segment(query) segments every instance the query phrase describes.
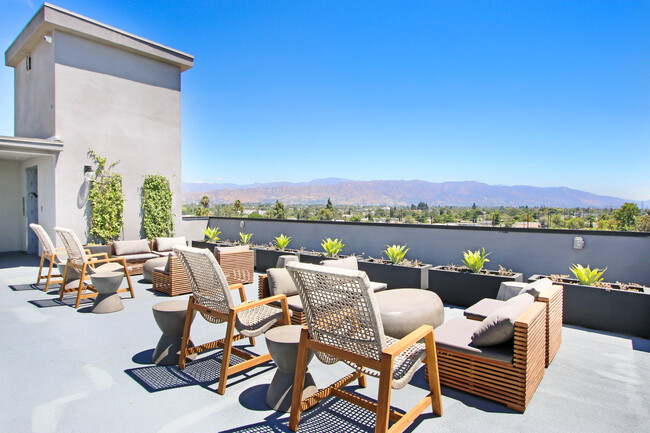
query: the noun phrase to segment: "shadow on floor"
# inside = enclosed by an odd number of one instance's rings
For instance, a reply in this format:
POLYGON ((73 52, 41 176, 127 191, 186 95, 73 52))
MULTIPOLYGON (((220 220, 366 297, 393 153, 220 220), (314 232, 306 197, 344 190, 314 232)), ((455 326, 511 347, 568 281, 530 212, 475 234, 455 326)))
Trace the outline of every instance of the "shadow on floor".
POLYGON ((34 283, 30 284, 26 284, 10 285, 8 287, 13 291, 20 291, 37 290, 44 291, 45 285, 46 284, 37 285, 34 283))
MULTIPOLYGON (((299 426, 299 432, 317 433, 336 431, 345 432, 373 432, 375 427, 376 415, 372 412, 346 401, 333 397, 329 397, 321 401, 317 405, 301 414, 299 426)), ((242 432, 240 433, 291 432, 289 428, 289 414, 281 412, 274 412, 261 423, 251 424, 220 432, 224 433, 242 432)), ((259 410, 269 410, 264 401, 267 385, 259 385, 243 392, 240 396, 240 404, 247 408, 255 407, 259 410)), ((417 418, 405 431, 412 432, 420 425, 423 420, 435 417, 429 409, 417 418)), ((343 388, 352 393, 357 386, 343 388)))
MULTIPOLYGON (((207 356, 203 355, 195 360, 187 363, 185 369, 181 370, 176 366, 162 366, 152 365, 124 370, 127 374, 150 393, 187 386, 198 385, 216 391, 211 388, 212 384, 216 386, 219 382, 223 351, 219 350, 207 356)), ((229 377, 227 383, 228 387, 250 378, 263 374, 275 368, 275 364, 270 361, 229 377)), ((136 354, 133 358, 134 362, 151 364, 152 349, 136 354)), ((245 360, 231 353, 230 365, 237 365, 245 360)), ((252 354, 256 354, 238 346, 239 348, 252 354)))
MULTIPOLYGON (((76 301, 76 297, 69 297, 62 300, 56 299, 31 300, 27 302, 39 308, 46 308, 53 307, 66 306, 74 308, 76 301)), ((80 300, 80 306, 92 304, 94 301, 91 299, 87 298, 80 300)))

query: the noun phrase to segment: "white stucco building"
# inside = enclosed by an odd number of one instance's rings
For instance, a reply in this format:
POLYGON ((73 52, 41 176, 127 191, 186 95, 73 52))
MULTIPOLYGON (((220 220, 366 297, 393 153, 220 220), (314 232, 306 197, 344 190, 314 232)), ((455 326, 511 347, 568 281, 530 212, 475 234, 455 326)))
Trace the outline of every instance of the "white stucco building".
POLYGON ((5 64, 15 70, 15 137, 0 137, 0 251, 38 251, 38 241, 27 227, 30 222, 39 222, 55 240, 53 226, 71 227, 84 241, 88 233, 88 206, 84 202, 84 166, 93 165, 87 153, 90 148, 110 161, 121 160, 113 170, 122 175, 125 204, 123 238, 141 239, 141 187, 146 174, 162 174, 170 180, 174 199, 175 226, 179 228, 181 217, 181 73, 193 67, 194 57, 46 3, 41 8, 5 52, 5 64))

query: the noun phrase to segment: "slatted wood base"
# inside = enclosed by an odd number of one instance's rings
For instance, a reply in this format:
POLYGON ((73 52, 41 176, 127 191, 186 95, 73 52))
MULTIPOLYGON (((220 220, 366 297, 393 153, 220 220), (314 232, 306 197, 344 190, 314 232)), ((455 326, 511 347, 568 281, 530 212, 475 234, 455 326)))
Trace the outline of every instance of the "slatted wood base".
POLYGON ((153 289, 171 296, 176 296, 189 293, 191 292, 191 287, 185 271, 182 266, 177 257, 171 255, 170 260, 170 272, 167 274, 154 270, 152 275, 153 289))
POLYGON ((510 408, 523 413, 531 399, 544 374, 546 355, 546 309, 544 303, 536 302, 515 322, 514 351, 513 363, 507 363, 467 354, 437 346, 438 364, 441 384, 445 385, 505 404, 510 408))
MULTIPOLYGON (((259 276, 258 287, 258 299, 263 299, 267 297, 271 296, 267 274, 263 274, 259 276)), ((291 319, 291 325, 297 325, 306 326, 306 317, 304 311, 295 309, 289 306, 292 314, 291 319)), ((274 326, 281 326, 277 322, 274 326)))
POLYGON ((548 290, 540 293, 538 300, 546 304, 546 326, 547 330, 546 335, 546 367, 548 367, 560 348, 562 340, 563 306, 563 287, 555 285, 548 290))
POLYGON ((216 258, 222 269, 225 275, 229 285, 236 284, 251 284, 254 280, 254 250, 246 250, 248 251, 224 252, 216 252, 216 258))

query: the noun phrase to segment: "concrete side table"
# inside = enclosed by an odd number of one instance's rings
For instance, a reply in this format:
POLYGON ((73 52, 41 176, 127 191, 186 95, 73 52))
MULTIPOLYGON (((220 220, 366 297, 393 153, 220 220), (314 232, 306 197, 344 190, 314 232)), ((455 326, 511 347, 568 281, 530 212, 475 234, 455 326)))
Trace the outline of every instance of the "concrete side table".
POLYGON ((407 288, 386 290, 375 294, 377 300, 385 334, 394 338, 401 339, 424 324, 433 326, 435 328, 441 325, 444 321, 444 305, 437 294, 428 290, 407 288))
POLYGON ((90 278, 94 287, 97 292, 97 296, 92 307, 92 313, 99 313, 99 314, 116 312, 122 310, 124 306, 118 294, 116 293, 124 278, 124 272, 102 272, 100 273, 92 274, 90 278))
MULTIPOLYGON (((273 378, 266 395, 265 402, 271 409, 284 412, 290 412, 294 380, 300 337, 302 326, 294 325, 285 325, 273 328, 265 333, 266 343, 272 358, 278 368, 273 378)), ((305 374, 305 379, 302 397, 304 399, 316 393, 318 390, 310 373, 307 371, 305 374)), ((307 364, 310 362, 314 355, 313 351, 309 351, 307 364)))
MULTIPOLYGON (((178 300, 161 302, 156 304, 152 307, 154 318, 160 329, 162 334, 152 356, 152 363, 159 365, 169 366, 178 364, 188 303, 187 299, 183 300, 178 300)), ((190 339, 187 347, 193 347, 194 345, 190 339)), ((188 358, 192 359, 196 358, 196 354, 192 354, 188 358)), ((196 314, 194 310, 192 319, 193 321, 196 314)))

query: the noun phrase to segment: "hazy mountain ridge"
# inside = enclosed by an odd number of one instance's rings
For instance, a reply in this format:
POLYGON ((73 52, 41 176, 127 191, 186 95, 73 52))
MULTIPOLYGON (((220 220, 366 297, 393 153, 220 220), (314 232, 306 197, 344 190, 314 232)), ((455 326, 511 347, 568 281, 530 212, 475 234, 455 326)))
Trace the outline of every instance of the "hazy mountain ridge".
POLYGON ((232 203, 236 200, 246 203, 274 203, 276 199, 286 204, 324 204, 329 197, 337 205, 378 205, 403 206, 422 201, 434 206, 439 205, 454 205, 467 206, 475 203, 479 206, 538 206, 542 205, 557 207, 619 207, 624 203, 632 200, 594 194, 564 187, 549 187, 489 185, 481 182, 471 181, 434 183, 418 180, 407 181, 401 180, 351 181, 345 179, 329 178, 300 183, 279 182, 266 184, 236 185, 230 184, 199 184, 183 183, 183 202, 197 202, 202 195, 207 195, 213 203, 232 203), (205 185, 220 185, 210 190, 201 189, 205 185))

